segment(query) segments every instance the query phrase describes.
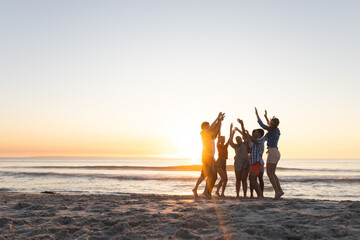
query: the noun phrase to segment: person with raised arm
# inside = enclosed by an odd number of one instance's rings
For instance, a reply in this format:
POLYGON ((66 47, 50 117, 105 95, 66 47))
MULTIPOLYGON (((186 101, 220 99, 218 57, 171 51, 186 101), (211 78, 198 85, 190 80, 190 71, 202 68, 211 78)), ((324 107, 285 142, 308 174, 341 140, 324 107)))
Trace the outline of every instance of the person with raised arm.
POLYGON ((258 197, 258 198, 262 199, 263 197, 263 192, 260 187, 258 181, 257 183, 257 179, 260 173, 260 171, 263 165, 264 165, 262 157, 264 149, 264 138, 263 140, 264 130, 262 129, 256 129, 252 132, 251 136, 248 131, 245 130, 244 125, 242 120, 238 119, 238 121, 241 125, 243 132, 245 132, 247 137, 252 143, 253 144, 251 149, 250 160, 250 177, 249 175, 250 184, 256 192, 258 197))
POLYGON ((202 169, 200 177, 199 177, 193 190, 192 190, 195 197, 198 197, 197 190, 198 187, 203 180, 206 179, 206 186, 203 193, 205 197, 210 197, 214 185, 217 177, 217 175, 214 156, 215 152, 215 145, 214 141, 220 131, 221 123, 225 117, 225 113, 220 112, 214 122, 210 126, 209 122, 202 122, 201 127, 202 131, 200 132, 202 140, 203 145, 202 156, 202 169))
POLYGON ((249 151, 246 135, 245 133, 236 128, 233 131, 233 124, 231 124, 230 129, 230 136, 229 138, 230 142, 230 146, 235 149, 234 165, 234 169, 236 180, 236 197, 239 198, 240 188, 241 188, 241 184, 242 182, 243 192, 243 196, 246 197, 247 193, 247 177, 249 172, 248 153, 248 149, 249 151), (238 131, 244 136, 244 142, 240 136, 236 136, 236 145, 233 141, 233 137, 236 129, 238 131))
MULTIPOLYGON (((264 165, 262 165, 262 169, 261 167, 260 172, 258 178, 259 183, 261 191, 264 193, 264 182, 263 178, 264 172, 264 165)), ((250 198, 253 198, 253 192, 254 190, 251 184, 250 187, 250 198)), ((253 144, 251 142, 250 151, 251 153, 251 149, 253 144)), ((255 131, 254 129, 253 131, 255 131)))
POLYGON ((276 174, 275 175, 276 168, 281 156, 278 147, 278 143, 280 135, 280 131, 278 127, 279 123, 279 119, 274 116, 269 122, 266 109, 264 116, 266 120, 268 125, 263 124, 260 118, 256 107, 255 111, 259 125, 264 129, 268 131, 265 136, 265 140, 267 141, 268 152, 267 150, 268 155, 267 159, 266 168, 267 174, 275 192, 275 196, 274 199, 279 199, 284 193, 282 189, 278 178, 276 174))
POLYGON ((225 191, 228 179, 227 175, 226 166, 226 162, 228 158, 228 151, 229 139, 225 144, 225 136, 221 136, 221 134, 219 130, 218 143, 217 141, 218 158, 216 162, 216 166, 217 172, 218 173, 220 177, 220 181, 218 182, 218 186, 216 191, 216 195, 220 197, 225 197, 224 193, 225 191), (221 195, 220 195, 219 191, 222 186, 222 190, 221 195))

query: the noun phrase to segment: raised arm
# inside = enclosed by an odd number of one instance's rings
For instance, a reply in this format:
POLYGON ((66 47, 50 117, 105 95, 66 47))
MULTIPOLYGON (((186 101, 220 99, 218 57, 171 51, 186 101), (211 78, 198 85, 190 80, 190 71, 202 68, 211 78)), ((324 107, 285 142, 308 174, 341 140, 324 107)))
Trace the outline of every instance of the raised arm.
POLYGON ((245 129, 243 121, 241 119, 237 119, 241 126, 242 130, 242 132, 246 134, 247 139, 255 143, 258 143, 257 139, 249 134, 249 132, 245 129))
POLYGON ((252 153, 250 152, 252 151, 249 145, 249 141, 248 132, 247 130, 243 131, 242 131, 237 128, 234 129, 237 131, 243 136, 245 144, 246 144, 246 149, 248 153, 252 153))
POLYGON ((269 130, 269 126, 263 124, 263 123, 260 118, 256 107, 255 108, 255 113, 257 117, 258 122, 261 127, 266 130, 269 130))
POLYGON ((267 110, 265 110, 265 112, 264 116, 266 120, 268 125, 269 125, 270 122, 267 116, 267 110))
POLYGON ((221 122, 224 118, 225 117, 225 113, 220 112, 218 115, 218 117, 216 119, 211 125, 208 131, 210 131, 211 132, 213 137, 215 138, 218 134, 220 130, 221 126, 221 122))
POLYGON ((233 123, 231 123, 230 128, 230 130, 229 143, 231 147, 235 148, 236 146, 233 141, 234 132, 233 129, 233 123))
POLYGON ((209 130, 212 131, 214 130, 219 120, 222 115, 222 113, 220 112, 217 117, 214 121, 210 126, 209 130))
POLYGON ((258 143, 258 142, 257 138, 254 137, 247 132, 247 136, 249 140, 256 144, 258 143))
POLYGON ((234 130, 239 132, 241 135, 245 137, 247 135, 245 133, 236 127, 235 128, 234 130))
MULTIPOLYGON (((229 135, 228 141, 224 144, 228 146, 230 143, 230 139, 231 139, 229 135)), ((231 132, 231 129, 230 130, 231 132)))
POLYGON ((225 115, 225 113, 222 113, 215 127, 213 134, 214 138, 216 138, 216 136, 220 136, 220 134, 221 124, 224 119, 225 115))
POLYGON ((243 132, 245 133, 246 131, 244 127, 244 124, 242 120, 238 118, 237 121, 240 123, 242 131, 243 132))
POLYGON ((250 152, 251 154, 252 150, 249 145, 249 141, 244 142, 246 143, 246 149, 249 154, 250 152))

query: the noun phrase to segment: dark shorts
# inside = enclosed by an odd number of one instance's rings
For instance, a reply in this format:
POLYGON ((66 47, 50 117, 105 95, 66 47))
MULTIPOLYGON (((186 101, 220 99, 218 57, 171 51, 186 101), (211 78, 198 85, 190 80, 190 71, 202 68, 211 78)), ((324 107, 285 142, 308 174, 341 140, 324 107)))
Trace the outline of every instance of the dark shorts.
POLYGON ((226 171, 226 160, 224 159, 218 158, 216 162, 216 166, 218 169, 222 169, 222 170, 226 171))

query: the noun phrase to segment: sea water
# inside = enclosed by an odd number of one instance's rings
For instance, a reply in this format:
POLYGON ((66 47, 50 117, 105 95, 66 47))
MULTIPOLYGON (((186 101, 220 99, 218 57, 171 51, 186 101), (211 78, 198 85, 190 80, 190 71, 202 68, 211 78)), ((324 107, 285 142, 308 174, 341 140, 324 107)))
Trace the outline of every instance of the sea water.
MULTIPOLYGON (((106 194, 124 194, 133 193, 156 194, 185 195, 191 194, 196 181, 200 174, 201 165, 193 165, 193 160, 187 159, 155 158, 0 158, 0 191, 35 192, 51 191, 61 193, 106 194)), ((291 198, 323 199, 334 200, 360 200, 360 160, 290 159, 281 159, 276 172, 285 193, 284 197, 291 198)), ((235 173, 230 169, 228 175, 228 182, 225 195, 230 196, 235 196, 235 173)), ((265 172, 264 176, 265 188, 264 197, 274 197, 274 192, 265 172)), ((199 194, 203 191, 205 181, 199 186, 199 194)), ((228 169, 234 164, 230 158, 227 162, 228 169)))

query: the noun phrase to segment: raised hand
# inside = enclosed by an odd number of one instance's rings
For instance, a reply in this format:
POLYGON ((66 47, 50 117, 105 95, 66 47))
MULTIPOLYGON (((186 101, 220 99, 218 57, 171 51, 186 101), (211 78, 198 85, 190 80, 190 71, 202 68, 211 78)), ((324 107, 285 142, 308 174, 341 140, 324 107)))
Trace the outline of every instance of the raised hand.
POLYGON ((264 117, 267 118, 267 110, 265 110, 265 112, 264 117))
POLYGON ((258 121, 260 119, 257 108, 255 106, 255 113, 257 117, 258 121))
POLYGON ((243 121, 242 120, 238 118, 237 121, 242 125, 243 125, 243 121))
POLYGON ((221 120, 222 121, 223 121, 225 117, 225 113, 222 113, 221 120))

